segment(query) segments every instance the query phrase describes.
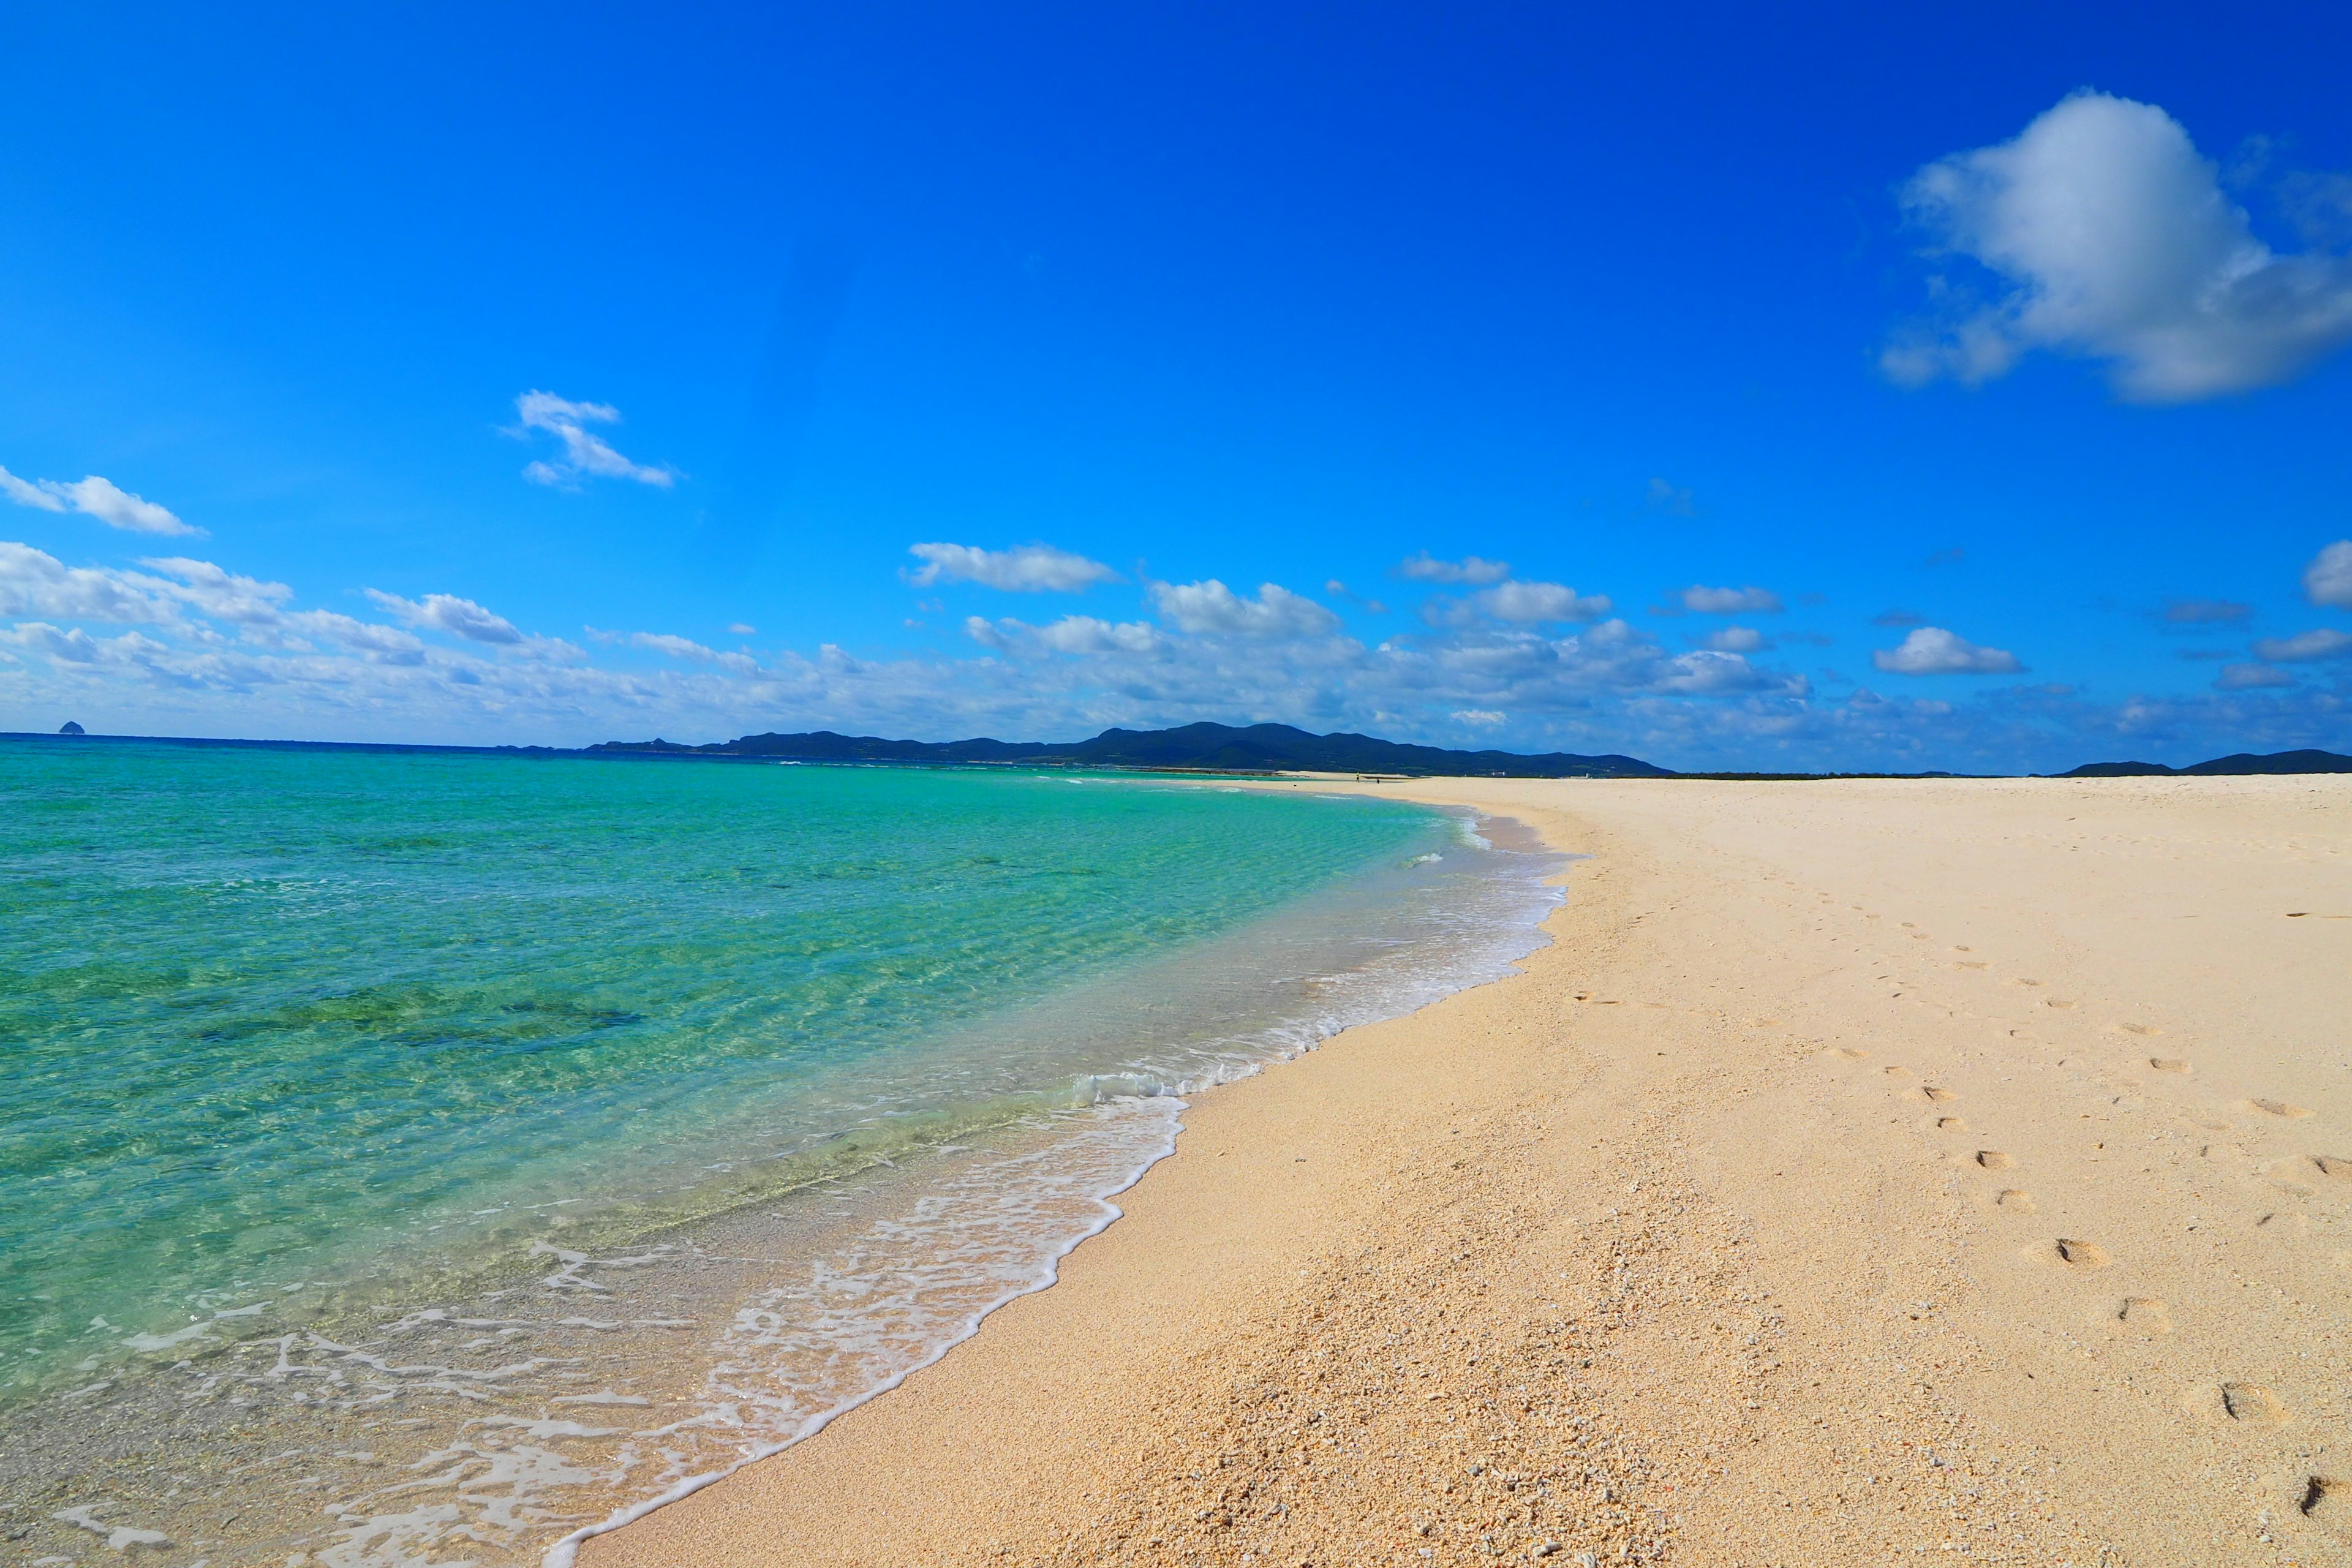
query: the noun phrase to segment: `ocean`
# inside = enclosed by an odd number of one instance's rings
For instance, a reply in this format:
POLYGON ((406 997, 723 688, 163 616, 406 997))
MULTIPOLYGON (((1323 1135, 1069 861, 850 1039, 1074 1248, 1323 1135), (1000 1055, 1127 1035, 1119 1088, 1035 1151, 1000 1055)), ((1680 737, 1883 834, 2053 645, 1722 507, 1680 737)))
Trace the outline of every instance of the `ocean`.
POLYGON ((1503 973, 1538 943, 1559 861, 1507 826, 1394 801, 1033 770, 758 765, 0 741, 0 1504, 26 1562, 137 1546, 154 1563, 561 1563, 572 1539, 788 1443, 935 1358, 1117 1215, 1114 1198, 1179 1136, 1184 1096, 1503 973))

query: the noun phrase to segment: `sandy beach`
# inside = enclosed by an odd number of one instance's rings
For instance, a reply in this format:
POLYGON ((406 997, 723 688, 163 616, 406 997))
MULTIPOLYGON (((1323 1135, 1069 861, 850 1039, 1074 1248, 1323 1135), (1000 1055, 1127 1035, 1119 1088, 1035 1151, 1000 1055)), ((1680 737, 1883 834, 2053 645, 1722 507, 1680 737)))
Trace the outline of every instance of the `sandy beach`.
POLYGON ((796 1447, 581 1549, 588 1568, 1125 1563, 1864 1564, 1907 1559, 2075 1565, 2352 1563, 2352 777, 1771 784, 1442 781, 1355 786, 1511 816, 1578 855, 1546 948, 1517 977, 1473 990, 1193 1101, 1178 1150, 1120 1200, 1127 1216, 1066 1258, 1058 1285, 1002 1309, 948 1358, 796 1447))

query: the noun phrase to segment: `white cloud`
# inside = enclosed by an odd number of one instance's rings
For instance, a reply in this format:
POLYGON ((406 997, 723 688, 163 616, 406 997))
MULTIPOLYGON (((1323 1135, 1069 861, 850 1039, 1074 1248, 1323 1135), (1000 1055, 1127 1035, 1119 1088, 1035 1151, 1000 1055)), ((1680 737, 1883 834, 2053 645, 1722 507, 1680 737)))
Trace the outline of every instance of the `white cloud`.
POLYGON ((521 437, 533 429, 555 435, 563 445, 563 457, 553 462, 535 460, 524 468, 524 477, 535 484, 572 488, 583 477, 619 478, 667 489, 675 483, 676 472, 665 466, 638 465, 584 427, 590 424, 615 424, 623 417, 611 405, 572 401, 533 389, 516 399, 520 426, 508 433, 521 437))
POLYGON ((1339 629, 1339 618, 1327 607, 1269 582, 1261 585, 1255 600, 1238 595, 1217 579, 1184 584, 1152 583, 1149 589, 1160 616, 1184 632, 1261 639, 1298 638, 1328 635, 1339 629))
POLYGON ((328 639, 358 652, 407 664, 422 663, 425 644, 408 632, 325 610, 292 611, 282 616, 281 624, 300 635, 328 639))
POLYGON ((187 523, 163 507, 124 490, 101 476, 89 476, 79 481, 43 480, 28 482, 0 468, 0 492, 19 505, 52 511, 76 510, 119 530, 163 535, 197 536, 205 531, 187 523))
POLYGON ((1717 629, 1706 635, 1700 641, 1700 647, 1715 651, 1744 654, 1764 650, 1772 646, 1760 632, 1753 628, 1735 626, 1717 629))
POLYGON ((168 595, 169 584, 105 569, 68 567, 45 552, 23 543, 0 542, 0 615, 92 620, 115 624, 161 625, 177 618, 168 595))
POLYGON ((1731 615, 1746 613, 1780 613, 1784 606, 1779 596, 1770 591, 1753 586, 1737 588, 1692 585, 1675 595, 1683 608, 1695 613, 1718 615, 1731 615))
POLYGON ((2269 665, 2255 663, 2231 663, 2224 666, 2212 684, 2215 689, 2225 691, 2291 687, 2294 684, 2294 677, 2287 672, 2269 665))
POLYGON ((57 494, 42 485, 22 479, 4 468, 0 468, 0 495, 5 495, 17 505, 57 512, 66 511, 68 503, 57 494))
POLYGON ((2341 657, 2352 652, 2352 635, 2331 628, 2319 628, 2300 633, 2289 637, 2259 639, 2252 647, 2257 658, 2275 662, 2299 662, 2341 657))
POLYGON ((1498 726, 1506 722, 1509 715, 1501 710, 1468 709, 1454 710, 1449 717, 1463 723, 1484 727, 1498 726))
POLYGON ((1873 664, 1882 672, 1918 676, 1962 673, 2018 673, 2024 668, 2015 657, 2007 651, 1976 646, 1943 628, 1926 626, 1912 630, 1896 649, 1873 651, 1873 664))
POLYGON ((1593 621, 1609 615, 1612 602, 1605 595, 1580 595, 1571 587, 1546 582, 1506 582, 1472 596, 1472 603, 1486 615, 1502 621, 1525 624, 1593 621))
POLYGON ((1072 615, 1041 627, 1008 616, 993 622, 978 616, 967 617, 963 626, 970 638, 995 651, 1044 651, 1083 656, 1119 653, 1137 654, 1152 652, 1168 641, 1160 629, 1142 622, 1113 623, 1095 617, 1072 615))
POLYGON ((289 586, 232 574, 214 563, 187 558, 147 558, 140 563, 179 581, 165 589, 207 618, 256 626, 274 626, 281 619, 279 605, 293 595, 289 586))
POLYGON ((1511 568, 1508 563, 1485 560, 1471 554, 1457 562, 1435 559, 1423 550, 1400 563, 1398 573, 1409 580, 1478 585, 1501 582, 1510 574, 1511 568))
POLYGON ((644 632, 629 633, 624 640, 619 634, 599 634, 592 629, 590 635, 603 641, 625 640, 630 646, 656 652, 670 658, 722 668, 740 674, 753 674, 759 669, 757 660, 743 653, 721 652, 681 636, 644 632))
POLYGON ((742 636, 756 635, 757 628, 751 625, 740 622, 731 624, 727 628, 730 635, 742 636))
POLYGON ((510 623, 472 601, 451 595, 429 593, 420 601, 412 601, 372 588, 364 591, 370 599, 412 627, 439 631, 475 642, 510 646, 522 644, 526 637, 510 623))
POLYGON ((1077 554, 1036 542, 1000 552, 941 542, 910 545, 909 552, 926 563, 907 574, 907 580, 918 587, 929 587, 941 581, 967 581, 1000 590, 1022 592, 1080 592, 1097 583, 1115 580, 1118 574, 1108 566, 1077 554))
MULTIPOLYGON (((1947 250, 1980 261, 2007 286, 1992 303, 1958 310, 1938 331, 1895 341, 1881 357, 1887 374, 1914 384, 1945 374, 1972 384, 2002 374, 2025 353, 2039 347, 2107 361, 2116 390, 2134 401, 2181 402, 2242 392, 2283 382, 2352 337, 2352 261, 2325 254, 2279 255, 2252 237, 2245 213, 2223 195, 2214 164, 2200 155, 2184 129, 2158 107, 2086 90, 2064 99, 2011 142, 1954 155, 1922 168, 1904 192, 1906 211, 1937 234, 1947 250)), ((1942 298, 1963 302, 1967 289, 1938 279, 1942 298)))
POLYGON ((2344 540, 2325 546, 2305 570, 2302 580, 2308 599, 2315 605, 2352 609, 2352 540, 2344 540))

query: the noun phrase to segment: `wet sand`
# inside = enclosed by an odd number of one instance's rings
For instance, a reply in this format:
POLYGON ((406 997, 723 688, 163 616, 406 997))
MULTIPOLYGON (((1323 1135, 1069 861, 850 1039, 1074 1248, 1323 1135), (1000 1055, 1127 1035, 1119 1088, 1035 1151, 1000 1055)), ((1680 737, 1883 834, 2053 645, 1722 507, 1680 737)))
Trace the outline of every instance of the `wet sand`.
POLYGON ((1332 1040, 1307 1058, 1195 1100, 1177 1150, 1121 1200, 1128 1215, 1066 1259, 1058 1285, 1004 1308, 946 1360, 794 1447, 581 1549, 588 1568, 764 1564, 1630 1563, 1875 1565, 1900 1557, 2021 1563, 2352 1563, 2352 778, 1770 784, 1433 781, 1361 787, 1509 814, 1584 858, 1527 973, 1332 1040))

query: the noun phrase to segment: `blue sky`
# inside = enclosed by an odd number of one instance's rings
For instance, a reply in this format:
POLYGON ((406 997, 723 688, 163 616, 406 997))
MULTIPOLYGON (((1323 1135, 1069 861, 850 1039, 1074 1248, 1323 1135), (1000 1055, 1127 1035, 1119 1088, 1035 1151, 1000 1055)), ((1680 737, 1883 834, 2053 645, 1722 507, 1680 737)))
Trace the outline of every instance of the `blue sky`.
POLYGON ((550 743, 823 727, 915 737, 1073 738, 1108 725, 1274 720, 1449 744, 1630 752, 1677 766, 2032 768, 2352 742, 2352 111, 2340 89, 2352 18, 2305 5, 2168 16, 2142 8, 1915 7, 1788 18, 1746 7, 987 6, 446 8, 341 18, 311 8, 16 7, 0 14, 0 728, 550 743))

